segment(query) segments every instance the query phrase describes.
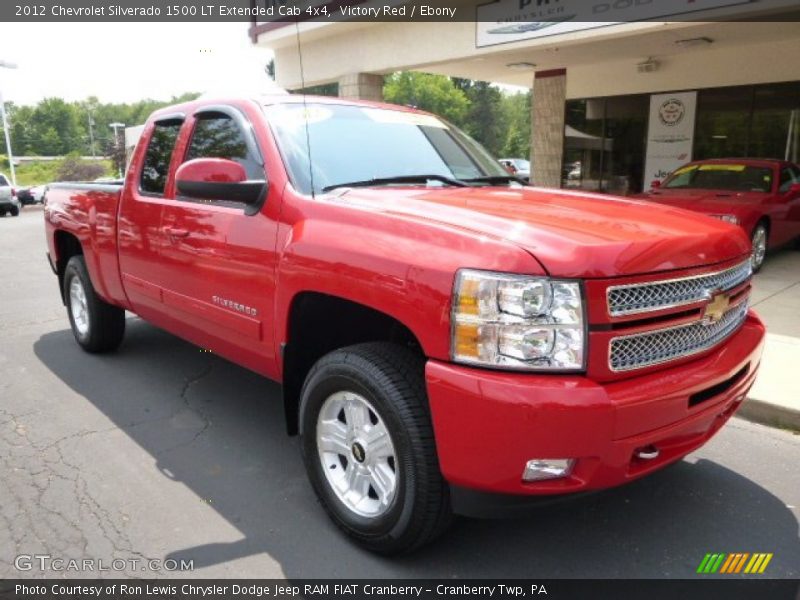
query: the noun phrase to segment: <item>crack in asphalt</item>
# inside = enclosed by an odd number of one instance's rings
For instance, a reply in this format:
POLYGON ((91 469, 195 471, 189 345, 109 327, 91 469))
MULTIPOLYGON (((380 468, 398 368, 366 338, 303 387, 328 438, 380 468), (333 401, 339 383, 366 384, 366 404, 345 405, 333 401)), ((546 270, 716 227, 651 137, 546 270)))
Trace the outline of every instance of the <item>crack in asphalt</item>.
POLYGON ((187 378, 180 393, 180 397, 182 401, 182 405, 181 409, 174 412, 166 418, 171 418, 178 414, 181 410, 187 409, 195 413, 202 420, 203 424, 201 428, 195 432, 191 439, 185 442, 182 442, 170 447, 160 450, 153 455, 157 457, 170 453, 178 449, 192 445, 211 427, 212 421, 208 415, 198 407, 192 405, 190 401, 189 393, 194 386, 213 373, 214 365, 207 365, 201 372, 194 376, 187 378))
MULTIPOLYGON (((126 519, 120 511, 107 508, 91 489, 97 483, 84 475, 84 469, 69 458, 75 455, 64 446, 94 436, 120 431, 120 426, 71 432, 53 440, 37 440, 27 423, 29 417, 41 417, 41 411, 27 411, 19 414, 0 407, 0 470, 12 480, 0 487, 0 558, 0 577, 20 576, 13 566, 15 556, 40 552, 61 557, 109 556, 115 559, 146 561, 150 558, 135 550, 122 522, 126 519), (37 463, 39 468, 31 469, 31 463, 37 463), (109 547, 102 551, 104 543, 109 547)), ((127 428, 168 420, 187 408, 201 418, 202 425, 189 440, 163 450, 159 454, 168 453, 196 442, 212 425, 211 417, 191 402, 191 388, 213 373, 213 365, 208 365, 200 373, 186 378, 179 391, 180 406, 166 416, 129 423, 127 428)), ((138 578, 144 576, 126 567, 126 571, 114 572, 120 576, 138 578)), ((6 383, 0 389, 4 390, 10 387, 6 383)))

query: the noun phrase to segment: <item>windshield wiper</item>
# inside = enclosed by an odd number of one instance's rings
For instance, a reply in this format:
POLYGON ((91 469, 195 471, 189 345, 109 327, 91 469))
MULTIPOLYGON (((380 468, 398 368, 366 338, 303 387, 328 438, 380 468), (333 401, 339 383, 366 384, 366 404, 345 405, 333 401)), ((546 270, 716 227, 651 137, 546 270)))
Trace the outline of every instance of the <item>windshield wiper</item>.
POLYGON ((490 185, 494 185, 514 182, 525 185, 525 182, 520 178, 510 175, 497 175, 495 176, 488 176, 464 179, 463 181, 469 183, 485 183, 490 185))
POLYGON ((466 187, 469 185, 463 181, 436 174, 421 174, 419 175, 409 175, 389 177, 375 178, 360 181, 341 183, 324 187, 322 191, 327 192, 340 188, 347 187, 368 187, 381 185, 398 184, 408 184, 425 183, 428 181, 437 181, 455 187, 466 187))

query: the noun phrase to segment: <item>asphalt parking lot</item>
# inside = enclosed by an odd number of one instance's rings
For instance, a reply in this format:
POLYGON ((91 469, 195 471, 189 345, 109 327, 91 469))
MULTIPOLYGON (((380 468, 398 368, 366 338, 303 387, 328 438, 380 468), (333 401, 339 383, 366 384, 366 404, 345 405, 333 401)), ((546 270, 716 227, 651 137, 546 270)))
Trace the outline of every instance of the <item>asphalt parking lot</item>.
MULTIPOLYGON (((340 535, 317 504, 303 472, 296 439, 285 437, 278 386, 133 318, 119 353, 100 357, 83 354, 75 344, 46 259, 41 210, 27 207, 21 217, 0 220, 0 577, 42 577, 42 570, 17 571, 14 564, 16 556, 42 554, 69 559, 193 559, 194 571, 177 575, 204 577, 448 577, 691 577, 706 552, 774 552, 766 576, 799 578, 800 436, 734 419, 714 440, 679 464, 656 475, 612 491, 540 508, 528 518, 508 521, 460 520, 443 539, 414 555, 395 559, 377 558, 352 545, 340 535)), ((177 574, 127 567, 122 573, 142 578, 177 574)), ((58 576, 78 577, 82 574, 65 571, 58 576)))

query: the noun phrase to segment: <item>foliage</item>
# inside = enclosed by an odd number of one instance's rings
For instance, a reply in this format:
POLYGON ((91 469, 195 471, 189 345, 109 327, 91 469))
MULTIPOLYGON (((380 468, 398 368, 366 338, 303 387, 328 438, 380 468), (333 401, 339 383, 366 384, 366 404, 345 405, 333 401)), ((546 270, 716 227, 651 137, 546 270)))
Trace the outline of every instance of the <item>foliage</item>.
POLYGON ((469 101, 469 108, 464 128, 467 133, 487 148, 493 155, 497 156, 501 153, 507 132, 508 126, 504 118, 503 103, 503 95, 499 89, 487 82, 462 79, 453 79, 454 85, 463 91, 469 101))
POLYGON ((387 77, 384 93, 387 102, 411 106, 437 114, 462 129, 486 147, 495 157, 527 158, 530 154, 531 120, 530 115, 531 92, 506 93, 491 83, 417 72, 400 72, 387 77))
MULTIPOLYGON (((126 171, 126 151, 124 143, 116 143, 116 141, 110 141, 106 143, 104 150, 103 155, 109 157, 114 176, 118 176, 126 171)), ((123 136, 120 132, 120 138, 123 136)))
POLYGON ((82 160, 78 154, 70 154, 60 162, 56 174, 56 180, 61 181, 90 181, 106 175, 107 170, 105 166, 95 161, 82 160))
MULTIPOLYGON (((384 96, 387 102, 412 106, 435 113, 464 130, 481 143, 495 156, 525 158, 529 156, 531 131, 530 114, 531 92, 509 93, 489 83, 418 72, 399 72, 386 77, 384 96)), ((15 155, 63 156, 72 153, 110 157, 115 166, 108 170, 109 174, 116 173, 119 166, 124 167, 122 154, 114 143, 114 135, 109 123, 120 122, 132 126, 144 123, 151 112, 164 106, 194 99, 198 94, 190 93, 164 101, 148 99, 128 104, 101 103, 95 96, 79 102, 66 102, 59 98, 46 98, 34 106, 17 106, 12 103, 6 103, 15 155)), ((310 87, 301 91, 314 95, 337 96, 339 86, 334 83, 310 87)), ((40 166, 26 166, 35 176, 50 180, 58 179, 51 162, 40 166)), ((264 67, 273 77, 275 66, 272 62, 264 67)))
POLYGON ((387 77, 384 89, 384 98, 388 102, 400 105, 411 106, 434 113, 458 126, 462 126, 467 118, 470 106, 470 102, 463 90, 459 89, 450 78, 440 75, 417 72, 398 72, 387 77))
POLYGON ((6 104, 14 154, 20 156, 61 156, 74 152, 87 156, 92 154, 101 156, 115 135, 109 125, 114 122, 121 122, 129 126, 143 124, 152 111, 168 105, 195 99, 198 94, 188 93, 165 101, 147 99, 132 103, 102 103, 94 96, 78 102, 66 102, 59 98, 45 98, 34 106, 18 106, 10 102, 6 104))
POLYGON ((502 148, 499 153, 500 157, 519 158, 529 158, 531 151, 531 111, 532 93, 528 91, 504 96, 502 107, 503 118, 507 127, 502 148))

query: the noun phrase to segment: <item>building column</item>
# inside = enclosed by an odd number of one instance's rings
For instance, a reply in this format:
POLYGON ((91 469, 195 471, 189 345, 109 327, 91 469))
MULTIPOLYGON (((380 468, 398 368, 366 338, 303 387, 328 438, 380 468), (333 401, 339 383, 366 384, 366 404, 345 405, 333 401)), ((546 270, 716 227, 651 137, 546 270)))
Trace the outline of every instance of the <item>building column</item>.
POLYGON ((566 88, 566 69, 547 70, 535 73, 532 103, 532 128, 531 143, 532 181, 535 186, 555 188, 560 188, 562 183, 562 169, 564 145, 566 88))
POLYGON ((342 76, 339 80, 339 97, 353 99, 382 102, 383 100, 383 91, 384 79, 382 75, 378 75, 366 73, 354 73, 342 76))

